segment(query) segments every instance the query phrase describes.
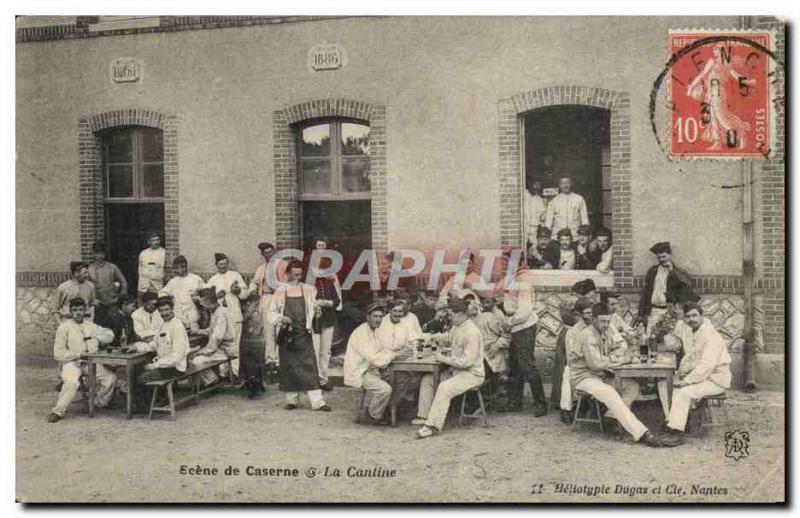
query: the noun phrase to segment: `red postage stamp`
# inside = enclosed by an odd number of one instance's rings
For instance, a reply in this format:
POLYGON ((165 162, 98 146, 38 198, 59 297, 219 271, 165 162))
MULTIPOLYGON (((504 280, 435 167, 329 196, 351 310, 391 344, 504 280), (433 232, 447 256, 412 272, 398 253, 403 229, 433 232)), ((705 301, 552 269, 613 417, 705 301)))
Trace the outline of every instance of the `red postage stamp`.
POLYGON ((761 158, 769 156, 773 134, 773 110, 770 90, 773 74, 772 33, 764 31, 669 31, 669 49, 674 61, 670 67, 669 86, 669 105, 671 109, 670 133, 670 158, 761 158))

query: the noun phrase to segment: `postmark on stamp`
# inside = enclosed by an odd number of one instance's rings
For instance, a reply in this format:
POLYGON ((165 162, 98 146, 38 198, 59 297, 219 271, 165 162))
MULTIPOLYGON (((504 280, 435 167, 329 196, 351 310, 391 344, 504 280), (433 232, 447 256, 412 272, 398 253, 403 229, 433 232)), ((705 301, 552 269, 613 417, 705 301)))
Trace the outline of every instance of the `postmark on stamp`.
POLYGON ((748 159, 769 157, 774 136, 775 95, 774 86, 782 69, 773 51, 773 34, 768 31, 738 31, 672 30, 669 34, 668 44, 671 57, 665 69, 656 81, 651 102, 651 118, 654 114, 655 95, 666 90, 668 115, 662 119, 664 123, 663 132, 652 119, 658 144, 667 145, 670 159, 748 159))

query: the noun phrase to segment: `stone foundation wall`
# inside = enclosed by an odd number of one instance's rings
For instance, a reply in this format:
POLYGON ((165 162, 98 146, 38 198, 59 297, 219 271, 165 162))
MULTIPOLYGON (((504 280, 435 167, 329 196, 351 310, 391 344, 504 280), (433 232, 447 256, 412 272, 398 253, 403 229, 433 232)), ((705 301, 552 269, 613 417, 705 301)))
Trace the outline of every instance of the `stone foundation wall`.
MULTIPOLYGON (((705 316, 711 320, 724 339, 732 356, 737 358, 733 369, 735 381, 741 376, 741 372, 739 357, 742 352, 744 341, 743 335, 744 327, 744 300, 742 295, 721 294, 705 294, 701 301, 705 316)), ((559 308, 563 302, 574 303, 576 297, 570 293, 546 293, 537 293, 537 305, 540 317, 537 338, 536 356, 540 366, 544 367, 544 375, 548 377, 553 373, 556 340, 561 324, 559 308)), ((763 297, 757 295, 754 300, 755 312, 754 325, 756 353, 764 353, 764 324, 763 297)), ((638 294, 622 294, 620 300, 620 309, 626 321, 630 322, 635 317, 639 300, 638 294)), ((784 380, 770 380, 770 384, 782 384, 784 380)))
MULTIPOLYGON (((54 289, 49 287, 17 287, 16 292, 16 315, 17 355, 21 357, 52 357, 52 342, 57 323, 49 314, 49 302, 54 289)), ((714 324, 725 340, 731 353, 739 355, 743 350, 744 302, 742 295, 722 294, 705 294, 701 302, 705 314, 714 324)), ((537 337, 537 357, 547 376, 552 374, 556 338, 561 325, 559 307, 564 303, 574 303, 575 296, 566 292, 543 292, 537 292, 537 304, 540 319, 537 337)), ((261 338, 261 321, 258 309, 258 298, 254 297, 242 304, 245 317, 244 337, 261 338)), ((764 353, 764 338, 763 297, 755 296, 755 320, 756 352, 764 353)), ((622 294, 621 299, 621 310, 628 322, 634 317, 638 303, 638 294, 622 294)))

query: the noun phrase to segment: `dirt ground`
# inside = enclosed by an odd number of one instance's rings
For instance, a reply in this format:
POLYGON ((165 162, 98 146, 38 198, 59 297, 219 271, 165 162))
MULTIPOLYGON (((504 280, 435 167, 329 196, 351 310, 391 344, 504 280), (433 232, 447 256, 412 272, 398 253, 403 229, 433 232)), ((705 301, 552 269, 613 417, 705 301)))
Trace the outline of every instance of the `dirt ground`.
MULTIPOLYGON (((141 414, 126 422, 123 407, 100 411, 90 421, 77 401, 65 420, 49 425, 45 419, 55 401, 56 370, 18 366, 16 424, 17 500, 25 502, 542 502, 745 501, 774 502, 784 500, 784 394, 729 392, 727 424, 717 410, 705 437, 691 438, 685 445, 672 449, 652 449, 601 434, 595 426, 581 425, 574 429, 561 423, 556 413, 534 419, 530 399, 521 414, 491 414, 489 429, 475 423, 461 427, 452 419, 440 436, 425 440, 414 439, 415 428, 406 422, 395 428, 378 428, 354 424, 357 390, 338 387, 326 397, 332 413, 283 410, 284 398, 273 384, 262 399, 248 400, 229 388, 179 410, 176 422, 162 416, 150 422, 141 414), (749 456, 736 460, 726 457, 724 433, 740 429, 750 432, 749 456), (189 468, 217 469, 217 474, 188 474, 189 468), (260 468, 262 475, 247 474, 248 466, 260 468), (227 467, 238 468, 239 474, 225 474, 227 467), (393 476, 352 476, 372 470, 372 474, 393 476)), ((636 403, 636 412, 649 417, 644 422, 654 428, 659 417, 657 402, 636 403)))

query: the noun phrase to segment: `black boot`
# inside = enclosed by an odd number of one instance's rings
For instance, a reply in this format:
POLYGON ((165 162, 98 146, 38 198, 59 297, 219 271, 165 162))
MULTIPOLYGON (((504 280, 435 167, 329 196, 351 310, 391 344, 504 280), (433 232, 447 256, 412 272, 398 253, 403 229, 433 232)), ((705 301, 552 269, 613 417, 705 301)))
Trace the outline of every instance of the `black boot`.
POLYGON ((685 432, 673 429, 668 429, 668 432, 661 437, 661 442, 664 446, 673 447, 683 444, 685 441, 685 432))
POLYGON ((641 443, 646 445, 650 447, 661 447, 666 446, 659 438, 655 436, 648 430, 642 436, 639 441, 641 443))

